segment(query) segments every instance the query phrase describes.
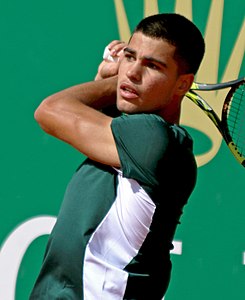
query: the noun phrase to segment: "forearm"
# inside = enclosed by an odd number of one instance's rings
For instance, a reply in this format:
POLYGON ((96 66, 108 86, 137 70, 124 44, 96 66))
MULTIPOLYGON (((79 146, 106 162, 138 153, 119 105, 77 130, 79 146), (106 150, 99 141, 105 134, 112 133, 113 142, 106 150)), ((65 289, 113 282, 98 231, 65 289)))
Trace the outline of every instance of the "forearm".
POLYGON ((43 130, 49 134, 69 144, 85 155, 96 161, 106 164, 119 167, 120 163, 111 129, 111 124, 112 118, 99 111, 90 106, 97 108, 113 103, 116 93, 116 78, 105 80, 98 82, 91 82, 75 86, 50 96, 43 101, 37 109, 35 113, 35 118, 43 130))
POLYGON ((85 107, 90 107, 94 109, 99 110, 115 104, 116 100, 116 96, 117 76, 106 79, 97 81, 88 82, 71 87, 59 92, 52 95, 43 100, 35 112, 35 119, 43 129, 50 134, 55 129, 56 125, 56 118, 64 114, 68 114, 73 115, 74 119, 82 117, 82 116, 86 110, 85 107))
POLYGON ((61 102, 66 102, 75 101, 79 102, 96 109, 99 110, 114 104, 116 103, 116 94, 117 80, 117 76, 101 80, 88 82, 73 86, 57 93, 49 97, 50 101, 61 102))

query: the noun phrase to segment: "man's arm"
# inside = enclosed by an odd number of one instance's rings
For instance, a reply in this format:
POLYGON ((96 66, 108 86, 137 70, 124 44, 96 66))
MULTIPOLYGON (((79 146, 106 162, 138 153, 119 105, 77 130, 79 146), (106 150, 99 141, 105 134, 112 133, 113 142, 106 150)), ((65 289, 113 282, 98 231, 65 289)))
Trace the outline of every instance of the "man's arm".
POLYGON ((101 163, 114 166, 119 167, 120 163, 115 143, 110 126, 112 119, 104 114, 97 110, 114 103, 116 98, 116 93, 117 77, 115 76, 110 78, 86 83, 72 87, 48 97, 40 104, 35 113, 35 118, 42 128, 49 134, 71 145, 79 151, 90 158, 101 163))

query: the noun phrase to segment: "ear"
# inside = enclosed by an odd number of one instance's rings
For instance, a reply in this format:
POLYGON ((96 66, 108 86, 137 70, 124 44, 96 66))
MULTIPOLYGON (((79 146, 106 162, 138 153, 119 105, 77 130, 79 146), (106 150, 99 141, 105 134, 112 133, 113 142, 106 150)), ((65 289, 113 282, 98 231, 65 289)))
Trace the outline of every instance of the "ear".
POLYGON ((177 84, 176 94, 180 96, 182 96, 186 94, 189 90, 190 89, 192 84, 194 80, 194 74, 190 73, 191 74, 186 74, 180 75, 178 79, 177 84))

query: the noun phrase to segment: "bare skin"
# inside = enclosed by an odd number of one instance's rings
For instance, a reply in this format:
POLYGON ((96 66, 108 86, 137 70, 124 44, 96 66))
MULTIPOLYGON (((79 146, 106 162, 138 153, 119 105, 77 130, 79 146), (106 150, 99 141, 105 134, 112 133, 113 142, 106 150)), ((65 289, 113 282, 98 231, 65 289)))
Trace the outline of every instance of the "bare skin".
POLYGON ((137 113, 156 113, 169 122, 174 123, 179 122, 181 100, 190 87, 194 78, 193 74, 179 75, 177 63, 173 58, 175 47, 162 40, 149 38, 140 33, 135 33, 127 46, 117 41, 110 43, 112 54, 119 55, 120 59, 117 63, 103 61, 100 67, 95 81, 82 84, 64 90, 48 97, 40 104, 35 113, 36 120, 46 132, 69 144, 90 158, 103 164, 120 167, 120 162, 111 129, 112 118, 103 114, 98 110, 110 104, 116 103, 119 110, 128 114, 137 113))

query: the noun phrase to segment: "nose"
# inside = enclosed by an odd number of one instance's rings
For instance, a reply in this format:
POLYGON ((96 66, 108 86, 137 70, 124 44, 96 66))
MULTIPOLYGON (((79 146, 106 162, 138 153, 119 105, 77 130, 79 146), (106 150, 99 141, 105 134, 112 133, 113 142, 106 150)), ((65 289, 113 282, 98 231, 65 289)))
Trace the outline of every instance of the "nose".
POLYGON ((139 62, 135 61, 134 63, 131 63, 130 67, 128 69, 127 73, 126 73, 128 78, 133 82, 140 82, 142 78, 142 67, 139 62))

